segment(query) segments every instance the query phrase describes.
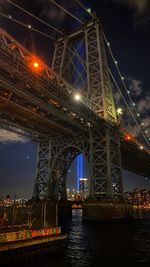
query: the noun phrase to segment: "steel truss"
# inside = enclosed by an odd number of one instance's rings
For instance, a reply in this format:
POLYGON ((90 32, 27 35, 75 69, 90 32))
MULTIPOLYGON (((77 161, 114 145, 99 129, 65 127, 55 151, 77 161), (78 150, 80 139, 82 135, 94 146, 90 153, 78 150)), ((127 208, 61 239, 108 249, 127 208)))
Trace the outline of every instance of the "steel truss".
POLYGON ((111 129, 106 128, 102 131, 97 132, 93 129, 89 129, 89 135, 79 134, 72 137, 67 138, 63 138, 59 136, 54 136, 52 135, 47 143, 43 140, 41 140, 41 144, 39 147, 38 160, 37 177, 35 185, 34 196, 41 198, 44 197, 62 199, 66 199, 66 179, 68 170, 73 160, 81 153, 85 155, 89 163, 90 173, 90 197, 98 199, 107 198, 113 198, 115 197, 120 198, 122 194, 121 173, 120 150, 119 138, 119 134, 118 129, 110 128, 111 129))
MULTIPOLYGON (((86 25, 82 30, 68 36, 57 41, 52 66, 55 71, 57 71, 62 78, 65 73, 66 66, 71 60, 67 51, 67 47, 73 46, 73 43, 84 39, 85 49, 86 53, 85 58, 82 59, 82 65, 84 60, 86 64, 86 80, 87 87, 86 96, 87 96, 90 108, 99 116, 110 122, 117 122, 116 112, 114 102, 108 67, 105 50, 103 36, 102 27, 98 19, 86 25)), ((121 196, 122 192, 121 175, 121 168, 120 145, 118 129, 110 126, 106 124, 104 128, 100 130, 92 128, 90 129, 88 142, 89 146, 89 161, 91 173, 90 191, 90 195, 99 199, 103 197, 112 198, 115 196, 121 196)))
MULTIPOLYGON (((27 61, 34 56, 1 28, 0 29, 0 59, 1 75, 0 96, 1 122, 1 127, 27 135, 29 134, 34 140, 38 140, 39 144, 37 163, 37 171, 33 196, 35 198, 49 198, 66 199, 66 177, 69 166, 75 157, 80 153, 84 153, 89 162, 90 172, 90 196, 96 199, 122 197, 120 146, 120 137, 126 134, 118 130, 116 115, 104 45, 102 31, 102 27, 97 19, 83 26, 79 31, 57 41, 53 61, 53 70, 49 68, 41 62, 43 71, 38 75, 32 73, 28 70, 27 61), (84 104, 72 102, 72 94, 76 89, 63 79, 64 74, 70 76, 70 81, 74 80, 78 85, 78 81, 86 79, 87 88, 84 94, 87 98, 84 104), (80 43, 84 44, 84 54, 80 61, 80 43), (82 70, 77 68, 82 65, 82 70), (74 73, 79 74, 79 79, 74 73), (58 123, 55 130, 55 123, 58 123), (66 135, 63 138, 61 134, 66 135), (9 111, 13 111, 12 115, 9 111), (21 126, 21 130, 17 129, 21 126)), ((128 143, 122 140, 123 161, 125 168, 136 171, 138 169, 139 173, 149 175, 149 164, 150 158, 148 153, 144 149, 139 152, 139 145, 132 141, 128 143), (135 156, 138 161, 135 163, 135 156)))

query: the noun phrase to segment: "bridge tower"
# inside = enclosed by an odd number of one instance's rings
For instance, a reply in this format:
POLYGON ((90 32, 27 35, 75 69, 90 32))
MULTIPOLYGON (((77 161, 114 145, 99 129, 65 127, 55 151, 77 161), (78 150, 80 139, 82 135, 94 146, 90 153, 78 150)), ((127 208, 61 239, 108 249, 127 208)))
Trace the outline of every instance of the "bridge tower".
POLYGON ((88 105, 98 116, 102 117, 105 122, 105 127, 102 127, 101 130, 96 129, 89 124, 89 130, 88 135, 81 131, 75 132, 73 137, 67 138, 51 135, 45 148, 45 140, 41 140, 39 147, 38 158, 37 178, 35 184, 34 197, 54 197, 62 199, 66 199, 66 179, 67 171, 73 159, 80 153, 84 153, 89 162, 90 170, 90 198, 98 200, 105 199, 118 199, 122 197, 121 161, 119 133, 117 122, 117 118, 107 60, 106 55, 102 26, 98 18, 94 20, 90 21, 77 31, 72 33, 57 40, 55 44, 55 49, 52 64, 52 69, 61 77, 65 79, 86 98, 88 105), (83 87, 80 87, 79 79, 82 83, 83 87))

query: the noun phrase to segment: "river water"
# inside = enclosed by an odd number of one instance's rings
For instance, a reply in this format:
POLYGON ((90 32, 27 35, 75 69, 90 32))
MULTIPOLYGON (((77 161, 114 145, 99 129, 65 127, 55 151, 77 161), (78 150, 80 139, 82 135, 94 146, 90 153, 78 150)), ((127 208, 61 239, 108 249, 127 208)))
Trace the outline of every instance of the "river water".
POLYGON ((35 259, 31 261, 24 262, 21 266, 32 267, 83 267, 114 266, 150 266, 150 221, 132 222, 112 223, 90 222, 82 222, 82 210, 77 209, 72 211, 73 214, 72 221, 66 223, 62 226, 63 230, 68 233, 68 238, 67 245, 64 251, 63 255, 59 256, 51 257, 51 255, 44 256, 40 258, 35 259))

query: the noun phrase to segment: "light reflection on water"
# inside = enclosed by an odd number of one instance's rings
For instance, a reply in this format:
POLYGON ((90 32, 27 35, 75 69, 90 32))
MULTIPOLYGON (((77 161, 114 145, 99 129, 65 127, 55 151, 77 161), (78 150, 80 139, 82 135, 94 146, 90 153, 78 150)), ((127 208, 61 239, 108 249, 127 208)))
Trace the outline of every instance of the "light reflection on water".
POLYGON ((21 266, 32 267, 42 266, 43 267, 94 267, 110 265, 116 264, 116 266, 150 266, 150 221, 137 222, 127 223, 108 223, 92 222, 88 223, 82 222, 82 210, 75 209, 77 210, 73 210, 73 214, 72 221, 68 222, 64 224, 63 228, 68 234, 68 238, 67 245, 64 251, 64 254, 60 256, 56 256, 53 258, 49 255, 21 264, 21 266))

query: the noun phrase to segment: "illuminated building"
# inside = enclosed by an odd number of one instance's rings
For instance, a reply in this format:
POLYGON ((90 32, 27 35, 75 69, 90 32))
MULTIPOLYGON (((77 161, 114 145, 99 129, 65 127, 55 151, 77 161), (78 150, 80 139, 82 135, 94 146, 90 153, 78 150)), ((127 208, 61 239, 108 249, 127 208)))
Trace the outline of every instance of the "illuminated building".
POLYGON ((85 200, 87 198, 88 194, 88 179, 86 178, 80 178, 79 181, 79 190, 81 197, 82 200, 85 200))

